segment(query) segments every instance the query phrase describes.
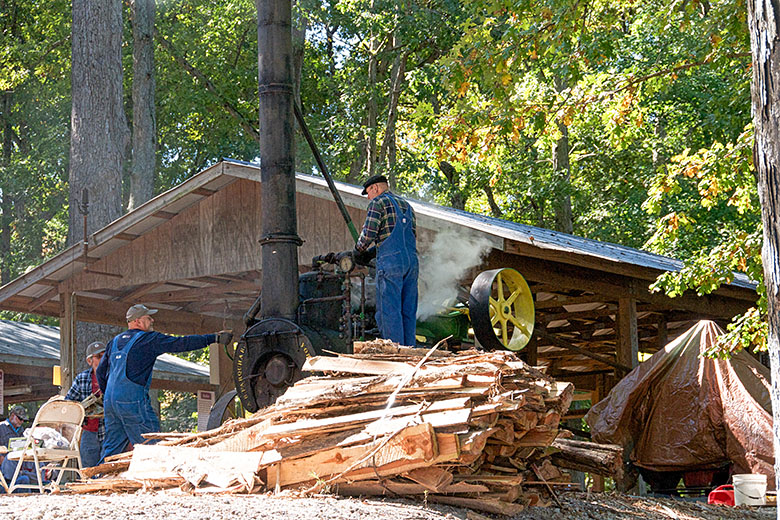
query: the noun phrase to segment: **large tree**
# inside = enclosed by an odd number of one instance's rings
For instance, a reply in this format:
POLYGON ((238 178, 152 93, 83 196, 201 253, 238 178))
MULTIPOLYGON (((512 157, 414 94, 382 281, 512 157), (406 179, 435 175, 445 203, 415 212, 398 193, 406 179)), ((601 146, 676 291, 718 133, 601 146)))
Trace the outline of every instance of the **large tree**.
POLYGON ((773 408, 774 441, 776 485, 780 480, 780 426, 780 111, 780 21, 777 3, 769 0, 748 0, 748 23, 751 41, 753 80, 751 86, 755 132, 754 162, 758 178, 758 187, 763 225, 763 242, 762 257, 764 268, 764 280, 767 291, 768 326, 768 345, 772 378, 771 397, 773 408))
MULTIPOLYGON (((71 83, 72 97, 69 187, 69 243, 74 244, 122 215, 122 174, 129 143, 129 132, 123 105, 122 30, 122 0, 74 0, 72 6, 72 46, 71 83), (89 193, 89 210, 86 220, 86 230, 79 207, 84 189, 89 193)), ((81 362, 87 342, 97 340, 106 341, 109 332, 97 326, 80 323, 77 329, 76 363, 81 362)), ((63 386, 76 374, 64 373, 63 386)))
POLYGON ((156 168, 156 144, 157 140, 156 129, 155 104, 154 31, 155 0, 132 0, 133 66, 132 98, 133 104, 132 155, 128 204, 128 210, 132 210, 153 197, 156 168))

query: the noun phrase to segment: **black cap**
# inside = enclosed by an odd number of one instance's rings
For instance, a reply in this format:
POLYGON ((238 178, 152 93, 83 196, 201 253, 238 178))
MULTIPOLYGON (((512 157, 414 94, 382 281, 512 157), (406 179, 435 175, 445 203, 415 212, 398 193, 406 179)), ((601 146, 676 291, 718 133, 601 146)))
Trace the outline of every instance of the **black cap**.
POLYGON ((29 417, 27 412, 21 405, 17 405, 12 407, 9 411, 9 415, 13 414, 23 421, 28 421, 29 417))
POLYGON ((387 178, 383 175, 374 175, 366 180, 366 181, 363 185, 362 195, 367 195, 367 188, 373 184, 382 183, 386 183, 388 182, 387 178))

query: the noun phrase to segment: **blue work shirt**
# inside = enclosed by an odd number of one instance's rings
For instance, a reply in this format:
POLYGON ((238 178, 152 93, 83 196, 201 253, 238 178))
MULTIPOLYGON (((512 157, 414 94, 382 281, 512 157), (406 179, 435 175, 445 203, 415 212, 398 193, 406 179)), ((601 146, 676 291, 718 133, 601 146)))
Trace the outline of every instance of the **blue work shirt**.
POLYGON ((153 331, 142 331, 138 329, 131 329, 120 334, 108 343, 106 351, 96 371, 98 382, 101 390, 105 395, 108 379, 109 361, 113 347, 116 341, 123 347, 136 333, 142 335, 137 339, 127 355, 126 377, 133 382, 142 386, 146 386, 151 377, 155 362, 157 357, 165 353, 176 353, 197 350, 216 342, 216 334, 177 336, 172 336, 153 331))

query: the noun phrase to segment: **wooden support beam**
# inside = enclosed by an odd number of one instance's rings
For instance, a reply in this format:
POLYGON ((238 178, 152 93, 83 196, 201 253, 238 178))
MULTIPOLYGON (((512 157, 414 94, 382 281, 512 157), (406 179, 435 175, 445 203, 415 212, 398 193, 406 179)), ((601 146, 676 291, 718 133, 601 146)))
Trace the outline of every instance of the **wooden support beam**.
POLYGON ((212 195, 217 192, 203 187, 199 187, 194 189, 191 193, 205 197, 207 197, 212 195))
POLYGON ((668 342, 668 334, 667 321, 665 317, 661 316, 657 323, 657 346, 659 350, 665 347, 668 342))
POLYGON ((629 371, 638 366, 638 339, 637 316, 636 300, 628 297, 621 297, 619 301, 619 306, 617 319, 618 325, 618 331, 617 358, 618 362, 626 367, 630 367, 629 371))
MULTIPOLYGON (((631 297, 643 302, 653 304, 660 309, 671 310, 686 310, 712 317, 731 318, 746 311, 752 305, 750 301, 721 296, 720 290, 713 294, 702 296, 687 293, 674 299, 659 293, 651 293, 648 289, 650 282, 646 286, 643 282, 637 283, 634 279, 614 273, 606 264, 600 269, 581 267, 493 250, 487 257, 486 268, 512 267, 518 270, 527 280, 559 287, 559 290, 580 290, 604 295, 614 301, 615 297, 631 297)), ((743 293, 750 294, 749 290, 742 290, 743 293)))
POLYGON ((521 352, 521 357, 530 365, 535 367, 538 363, 538 341, 536 336, 532 336, 529 341, 529 342, 521 352))
POLYGON ((596 360, 607 365, 623 370, 632 370, 629 367, 618 362, 613 361, 603 356, 577 346, 568 341, 562 339, 552 335, 541 329, 535 329, 534 333, 538 338, 557 346, 596 360))
POLYGON ((178 214, 169 212, 162 210, 158 210, 160 211, 157 211, 153 214, 150 216, 168 220, 169 220, 175 217, 178 214))
POLYGON ((58 294, 58 289, 55 285, 47 290, 44 294, 35 299, 30 306, 30 312, 33 312, 53 298, 58 294))
POLYGON ((211 286, 168 291, 163 291, 147 294, 143 301, 152 303, 187 302, 200 302, 211 297, 244 291, 248 292, 252 291, 259 292, 261 284, 253 282, 234 282, 232 283, 225 283, 215 286, 211 286))
MULTIPOLYGON (((170 334, 199 334, 212 333, 222 329, 229 328, 236 330, 243 329, 243 324, 238 320, 228 320, 211 316, 195 314, 158 308, 158 312, 155 316, 155 329, 170 334)), ((126 303, 87 297, 78 295, 76 301, 76 308, 78 315, 91 322, 122 326, 126 325, 125 316, 128 307, 126 303)))
POLYGON ((132 241, 137 238, 138 238, 139 235, 132 234, 124 232, 117 233, 117 234, 111 237, 114 239, 116 239, 128 241, 132 241))
POLYGON ((536 301, 534 305, 537 310, 555 308, 559 308, 565 305, 574 305, 588 303, 594 303, 598 302, 606 304, 607 303, 614 303, 615 299, 610 299, 602 295, 586 295, 584 296, 579 296, 555 298, 548 300, 540 301, 536 301))
POLYGON ((132 304, 136 303, 136 300, 160 286, 165 284, 165 282, 156 282, 154 283, 146 284, 139 287, 123 295, 120 299, 124 302, 128 302, 132 304))
POLYGON ((65 393, 70 387, 75 376, 75 368, 76 364, 75 355, 76 333, 76 322, 75 311, 70 293, 60 293, 60 361, 61 387, 65 393))

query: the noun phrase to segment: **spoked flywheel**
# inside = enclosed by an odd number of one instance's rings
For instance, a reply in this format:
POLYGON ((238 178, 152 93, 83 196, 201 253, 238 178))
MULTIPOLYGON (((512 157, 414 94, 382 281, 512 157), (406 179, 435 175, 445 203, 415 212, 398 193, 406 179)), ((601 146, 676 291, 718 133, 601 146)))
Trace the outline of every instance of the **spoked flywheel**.
POLYGON ((526 281, 516 270, 508 268, 483 271, 476 277, 471 287, 469 302, 469 310, 476 339, 483 347, 494 350, 498 349, 519 350, 526 346, 532 337, 534 324, 534 310, 533 297, 526 281))

